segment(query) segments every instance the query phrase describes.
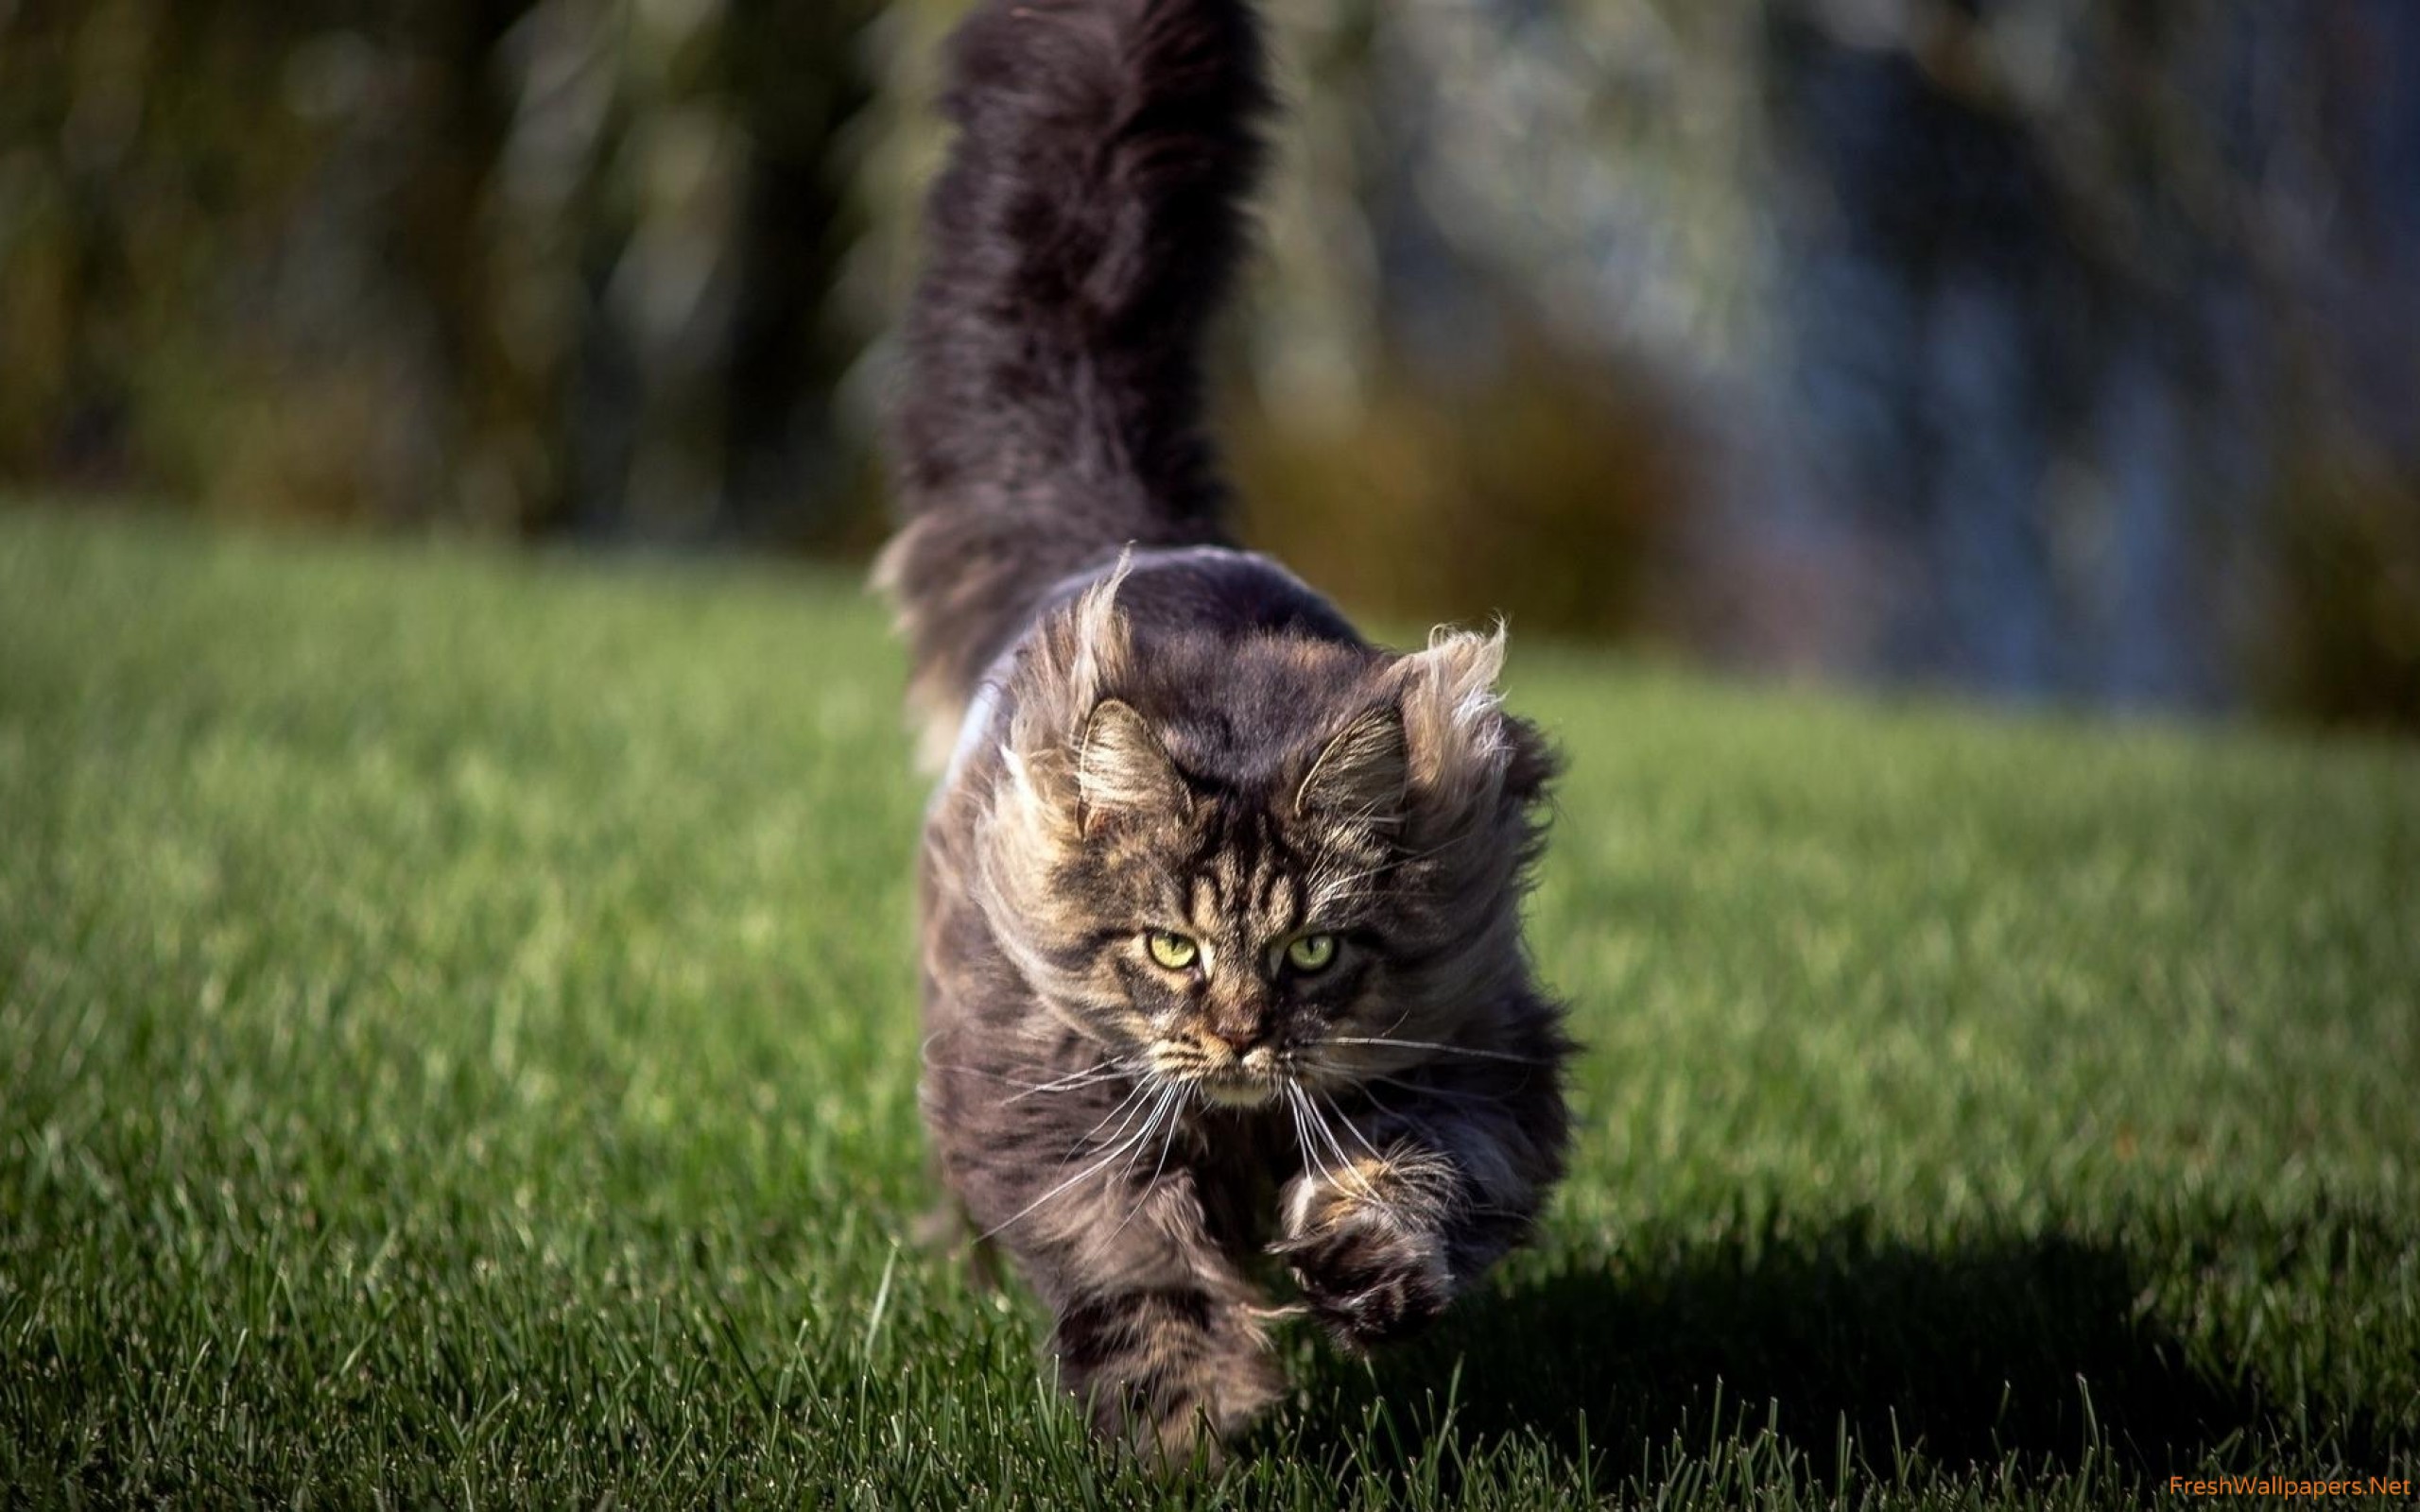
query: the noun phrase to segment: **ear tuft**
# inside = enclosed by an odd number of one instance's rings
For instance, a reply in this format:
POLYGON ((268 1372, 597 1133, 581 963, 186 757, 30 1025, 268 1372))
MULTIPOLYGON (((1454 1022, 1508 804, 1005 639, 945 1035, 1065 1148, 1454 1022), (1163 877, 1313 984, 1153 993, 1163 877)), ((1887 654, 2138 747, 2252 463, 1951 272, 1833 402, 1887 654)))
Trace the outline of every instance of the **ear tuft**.
POLYGON ((1501 623, 1489 635, 1439 627, 1426 650, 1404 657, 1398 664, 1402 702, 1412 752, 1413 776, 1423 788, 1453 792, 1483 784, 1500 772, 1507 748, 1496 682, 1504 661, 1505 632, 1501 623))
POLYGON ((1191 799, 1180 773, 1144 717, 1129 704, 1112 697, 1099 702, 1090 713, 1080 742, 1077 765, 1079 833, 1088 833, 1098 816, 1111 812, 1182 814, 1189 809, 1191 799))
POLYGON ((1301 782, 1294 800, 1298 813, 1315 813, 1374 824, 1392 824, 1401 817, 1409 780, 1409 758, 1402 710, 1392 703, 1363 713, 1327 744, 1301 782))
POLYGON ((1065 663, 1068 695, 1080 700, 1076 707, 1088 708, 1101 696, 1101 689, 1122 677, 1130 650, 1125 620, 1116 608, 1116 597, 1131 570, 1132 547, 1122 552, 1115 566, 1100 580, 1083 592, 1066 612, 1066 631, 1071 643, 1065 663))

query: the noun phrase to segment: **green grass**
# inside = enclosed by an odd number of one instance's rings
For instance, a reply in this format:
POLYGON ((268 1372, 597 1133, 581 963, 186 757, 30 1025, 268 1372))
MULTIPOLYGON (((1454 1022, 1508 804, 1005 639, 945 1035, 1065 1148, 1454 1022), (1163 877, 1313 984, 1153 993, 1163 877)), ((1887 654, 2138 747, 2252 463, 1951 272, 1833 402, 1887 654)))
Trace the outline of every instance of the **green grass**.
MULTIPOLYGON (((908 872, 921 797, 897 716, 900 659, 852 580, 759 568, 651 567, 209 536, 158 524, 0 514, 0 1484, 26 1501, 589 1504, 1129 1505, 1153 1494, 1040 1384, 1031 1304, 984 1294, 906 1238, 923 1206, 908 872)), ((1584 654, 1524 648, 1512 697, 1557 734, 1572 763, 1533 937, 1584 1039, 1577 1160, 1542 1237, 1430 1339, 1368 1366, 1290 1340, 1299 1395, 1194 1503, 1303 1507, 1564 1503, 2081 1503, 2158 1494, 2171 1470, 2420 1476, 2420 760, 2411 748, 2004 716, 1720 689, 1584 654)))

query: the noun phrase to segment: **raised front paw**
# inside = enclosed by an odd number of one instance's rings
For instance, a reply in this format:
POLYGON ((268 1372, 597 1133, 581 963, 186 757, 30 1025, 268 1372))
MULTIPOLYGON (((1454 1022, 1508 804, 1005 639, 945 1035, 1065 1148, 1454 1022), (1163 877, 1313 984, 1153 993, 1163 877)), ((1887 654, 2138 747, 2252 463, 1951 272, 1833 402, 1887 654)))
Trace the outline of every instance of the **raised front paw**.
POLYGON ((1276 1249, 1288 1262, 1306 1304, 1340 1343, 1359 1349, 1404 1336, 1431 1322, 1452 1299, 1452 1277, 1438 1235, 1379 1201, 1331 1191, 1294 1225, 1276 1249))

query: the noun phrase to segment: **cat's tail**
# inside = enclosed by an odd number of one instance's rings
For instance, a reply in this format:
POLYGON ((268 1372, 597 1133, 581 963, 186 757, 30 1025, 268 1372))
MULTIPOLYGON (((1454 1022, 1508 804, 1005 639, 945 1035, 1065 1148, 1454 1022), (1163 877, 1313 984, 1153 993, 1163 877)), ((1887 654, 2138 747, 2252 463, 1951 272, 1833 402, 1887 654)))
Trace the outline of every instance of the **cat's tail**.
POLYGON ((1202 329, 1227 287, 1245 237, 1242 205, 1262 156, 1254 124, 1268 100, 1257 26, 1247 0, 984 0, 954 36, 945 105, 959 134, 925 210, 926 259, 906 324, 904 373, 890 437, 901 526, 877 574, 897 603, 916 663, 916 693, 929 714, 949 717, 1052 586, 1124 546, 1219 541, 1223 489, 1202 419, 1202 329))

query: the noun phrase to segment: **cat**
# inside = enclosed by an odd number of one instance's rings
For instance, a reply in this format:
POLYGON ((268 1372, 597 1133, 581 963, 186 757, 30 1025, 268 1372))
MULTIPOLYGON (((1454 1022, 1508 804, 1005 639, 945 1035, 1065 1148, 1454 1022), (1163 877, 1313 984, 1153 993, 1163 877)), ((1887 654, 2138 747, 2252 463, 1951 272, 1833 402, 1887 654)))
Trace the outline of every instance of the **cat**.
POLYGON ((1519 927, 1555 763, 1538 730, 1499 704, 1503 633, 1441 632, 1409 655, 1377 649, 1288 569, 1231 543, 1201 395, 1202 333, 1238 265, 1269 97, 1258 22, 1245 0, 982 0, 952 38, 945 106, 958 134, 927 205, 925 262, 907 317, 890 444, 901 526, 876 568, 911 649, 910 696, 940 779, 925 817, 918 872, 925 1040, 922 1107, 938 1169, 971 1228, 1003 1246, 1054 1317, 1048 1349, 1099 1434, 1175 1463, 1212 1456, 1282 1393, 1269 1330, 1297 1309, 1357 1349, 1422 1327, 1525 1236, 1565 1160, 1563 1010, 1533 980, 1519 927), (1300 1302, 1272 1307, 1264 1284, 1288 1278, 1300 1302))

